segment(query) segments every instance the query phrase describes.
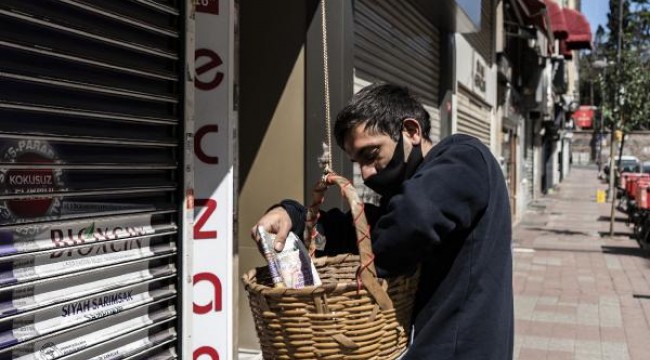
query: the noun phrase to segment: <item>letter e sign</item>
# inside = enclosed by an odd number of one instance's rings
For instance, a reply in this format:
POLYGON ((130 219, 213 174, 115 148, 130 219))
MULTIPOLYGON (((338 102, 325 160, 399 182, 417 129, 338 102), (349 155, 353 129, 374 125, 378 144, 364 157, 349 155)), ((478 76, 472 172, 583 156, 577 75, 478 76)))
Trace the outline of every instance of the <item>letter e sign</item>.
POLYGON ((224 78, 224 73, 216 69, 224 63, 217 53, 209 49, 202 48, 200 49, 196 49, 195 54, 195 67, 196 65, 195 87, 205 91, 214 89, 220 85, 224 78))

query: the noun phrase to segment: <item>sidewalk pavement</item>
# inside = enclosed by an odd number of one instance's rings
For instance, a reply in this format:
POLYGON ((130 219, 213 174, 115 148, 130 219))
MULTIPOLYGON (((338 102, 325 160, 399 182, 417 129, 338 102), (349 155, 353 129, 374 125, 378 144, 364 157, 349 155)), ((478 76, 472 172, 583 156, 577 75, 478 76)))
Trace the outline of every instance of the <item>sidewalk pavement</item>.
POLYGON ((524 360, 553 359, 608 359, 625 360, 650 359, 650 258, 631 237, 632 228, 625 224, 626 215, 616 211, 615 237, 601 236, 602 232, 609 235, 610 203, 596 204, 596 189, 606 189, 607 185, 598 181, 596 168, 574 168, 554 193, 534 202, 513 232, 514 253, 515 333, 515 359, 524 360))

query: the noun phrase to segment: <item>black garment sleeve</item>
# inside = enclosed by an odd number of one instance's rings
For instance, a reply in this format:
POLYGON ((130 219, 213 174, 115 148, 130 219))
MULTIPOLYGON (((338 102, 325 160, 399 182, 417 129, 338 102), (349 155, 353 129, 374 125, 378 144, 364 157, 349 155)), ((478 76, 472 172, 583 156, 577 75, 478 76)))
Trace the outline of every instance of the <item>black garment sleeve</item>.
POLYGON ((487 207, 490 187, 486 160, 480 150, 470 144, 453 144, 433 158, 426 161, 413 177, 405 182, 400 193, 389 199, 386 214, 379 219, 371 234, 378 270, 388 275, 395 275, 408 271, 434 249, 436 244, 462 238, 468 233, 487 207))
POLYGON ((291 220, 292 224, 291 231, 295 233, 298 237, 302 239, 304 231, 307 211, 306 207, 294 200, 286 199, 281 201, 279 205, 287 212, 291 220))
MULTIPOLYGON (((353 223, 351 212, 344 212, 337 208, 326 211, 321 211, 317 226, 317 230, 327 238, 325 250, 317 252, 317 256, 331 256, 344 253, 349 253, 358 254, 358 249, 356 243, 356 234, 353 223)), ((292 231, 302 239, 304 231, 307 210, 305 206, 294 200, 283 200, 279 205, 285 209, 291 218, 292 224, 292 231)), ((379 208, 370 204, 365 204, 365 213, 368 221, 371 227, 379 216, 380 212, 379 208)))

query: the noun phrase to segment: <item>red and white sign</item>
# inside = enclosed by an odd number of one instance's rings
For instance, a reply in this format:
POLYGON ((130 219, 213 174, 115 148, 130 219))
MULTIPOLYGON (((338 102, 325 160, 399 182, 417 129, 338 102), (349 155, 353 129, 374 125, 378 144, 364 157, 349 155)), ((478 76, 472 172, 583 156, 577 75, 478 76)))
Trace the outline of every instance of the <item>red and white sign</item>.
POLYGON ((591 106, 580 106, 577 111, 573 113, 572 117, 574 120, 577 127, 582 128, 592 128, 593 126, 594 112, 594 108, 591 106))
POLYGON ((233 0, 196 0, 196 32, 194 82, 195 90, 194 183, 193 203, 194 209, 193 252, 193 308, 192 327, 193 338, 192 359, 197 360, 231 359, 234 355, 233 346, 233 248, 234 204, 233 155, 234 144, 233 133, 234 116, 233 110, 234 4, 233 0))

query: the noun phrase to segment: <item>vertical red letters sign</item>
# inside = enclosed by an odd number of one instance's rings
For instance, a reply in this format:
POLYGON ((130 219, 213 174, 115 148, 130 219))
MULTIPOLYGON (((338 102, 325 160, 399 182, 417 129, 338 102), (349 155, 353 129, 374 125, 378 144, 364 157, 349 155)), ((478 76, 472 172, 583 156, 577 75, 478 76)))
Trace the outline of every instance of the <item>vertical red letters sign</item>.
POLYGON ((233 79, 235 2, 231 0, 191 0, 195 3, 196 34, 194 70, 194 143, 189 145, 193 147, 194 163, 194 193, 193 262, 193 278, 192 323, 192 341, 194 360, 232 359, 234 355, 234 313, 233 309, 234 277, 234 201, 235 197, 234 176, 234 89, 233 79))
POLYGON ((193 354, 193 360, 199 360, 199 356, 205 355, 209 356, 211 360, 220 360, 219 355, 217 351, 213 348, 208 346, 203 346, 196 349, 193 354))
POLYGON ((195 0, 196 10, 197 12, 210 14, 219 15, 219 0, 195 0))
POLYGON ((215 89, 220 85, 224 78, 224 73, 216 69, 223 65, 223 61, 219 55, 214 51, 209 49, 202 48, 195 51, 196 72, 195 83, 195 87, 201 90, 207 91, 215 89))
POLYGON ((194 202, 195 207, 206 207, 206 209, 196 221, 194 225, 194 240, 213 239, 217 239, 217 230, 204 230, 203 228, 214 213, 217 208, 217 201, 213 199, 195 199, 194 202))
POLYGON ((204 137, 209 133, 219 133, 218 125, 214 124, 206 125, 198 129, 195 134, 194 141, 194 151, 197 158, 204 163, 209 164, 215 164, 215 165, 219 163, 219 157, 207 155, 202 146, 202 142, 204 137))
POLYGON ((193 312, 196 314, 205 314, 211 312, 211 311, 218 312, 222 311, 222 285, 220 279, 214 274, 205 272, 203 273, 199 273, 194 275, 193 280, 193 286, 200 282, 205 281, 209 282, 212 286, 214 291, 212 301, 207 304, 201 305, 193 304, 193 312))

